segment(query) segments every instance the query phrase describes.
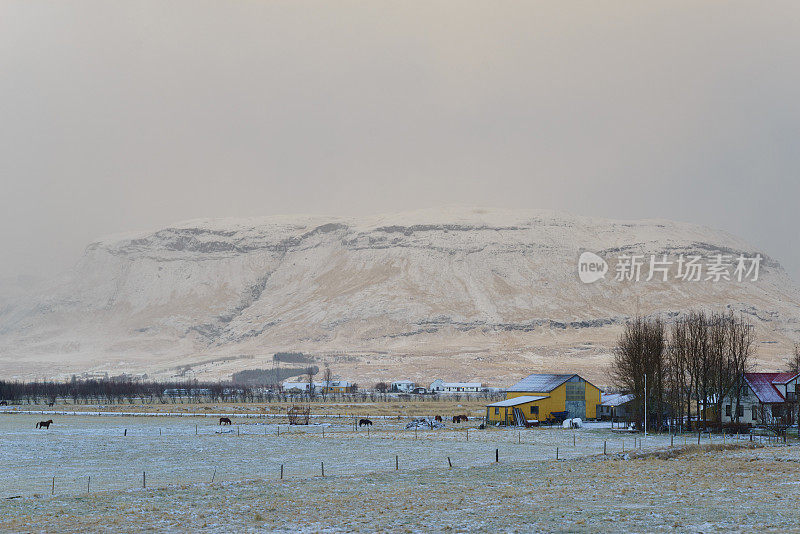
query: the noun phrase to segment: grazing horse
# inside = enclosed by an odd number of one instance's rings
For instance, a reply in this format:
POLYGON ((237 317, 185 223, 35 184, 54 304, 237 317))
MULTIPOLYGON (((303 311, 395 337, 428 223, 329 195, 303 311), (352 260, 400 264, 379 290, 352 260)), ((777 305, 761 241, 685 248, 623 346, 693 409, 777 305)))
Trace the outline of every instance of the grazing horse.
POLYGON ((0 406, 7 406, 8 404, 9 403, 5 400, 1 401, 0 402, 0 406))
POLYGON ((434 419, 435 419, 436 422, 442 422, 443 420, 441 416, 440 415, 436 415, 434 419))
POLYGON ((53 401, 54 402, 49 402, 47 405, 50 407, 54 406, 55 402, 53 401))
POLYGON ((364 426, 372 426, 373 424, 373 422, 371 420, 367 419, 360 419, 358 425, 359 427, 364 426))
POLYGON ((53 424, 53 420, 52 419, 45 421, 41 421, 36 424, 36 428, 39 429, 41 428, 48 429, 51 424, 53 424))
POLYGON ((226 417, 220 417, 219 420, 219 425, 232 425, 232 420, 226 417))
POLYGON ((469 418, 465 415, 457 415, 453 417, 452 422, 455 423, 467 422, 469 418))

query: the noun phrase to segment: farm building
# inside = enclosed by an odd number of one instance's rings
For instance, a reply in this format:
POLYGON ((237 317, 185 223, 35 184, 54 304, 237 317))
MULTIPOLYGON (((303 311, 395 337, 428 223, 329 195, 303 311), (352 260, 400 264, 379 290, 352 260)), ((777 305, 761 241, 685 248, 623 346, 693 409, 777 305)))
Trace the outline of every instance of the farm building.
POLYGON ((480 392, 482 389, 482 383, 478 382, 477 383, 457 382, 447 383, 440 379, 436 379, 431 384, 429 390, 434 393, 451 393, 474 392, 480 392))
POLYGON ((600 389, 576 374, 532 374, 506 390, 506 400, 487 405, 486 421, 491 424, 510 424, 521 423, 520 418, 529 421, 547 421, 557 417, 552 414, 558 414, 562 417, 588 419, 594 419, 597 415, 597 407, 600 402, 600 389))
POLYGON ((395 392, 404 393, 408 393, 412 391, 416 386, 414 382, 410 380, 400 380, 390 383, 390 391, 395 392))
POLYGON ((597 418, 603 420, 625 420, 632 415, 634 394, 627 394, 614 393, 610 394, 601 394, 601 402, 597 407, 597 418))
POLYGON ((322 394, 352 393, 354 390, 353 384, 346 380, 335 379, 327 383, 323 381, 318 384, 315 384, 315 389, 322 394))
POLYGON ((723 398, 722 407, 722 422, 736 422, 752 425, 771 424, 784 420, 790 424, 792 420, 790 412, 792 408, 796 409, 798 385, 800 378, 799 374, 785 373, 744 373, 735 387, 723 398))

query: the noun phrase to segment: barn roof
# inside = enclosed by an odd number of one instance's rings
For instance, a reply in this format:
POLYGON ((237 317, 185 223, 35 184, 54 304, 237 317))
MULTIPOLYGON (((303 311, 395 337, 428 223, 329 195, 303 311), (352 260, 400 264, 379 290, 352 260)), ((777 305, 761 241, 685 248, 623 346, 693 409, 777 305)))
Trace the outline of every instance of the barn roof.
POLYGON ((520 396, 509 399, 507 399, 487 405, 489 407, 507 407, 514 406, 537 401, 549 398, 549 396, 520 396))
POLYGON ((507 391, 512 392, 549 392, 555 389, 573 377, 578 375, 572 374, 532 374, 510 387, 507 391))
POLYGON ((745 373, 744 377, 750 387, 754 392, 761 403, 782 403, 786 400, 774 384, 785 384, 797 376, 795 373, 787 373, 745 373))

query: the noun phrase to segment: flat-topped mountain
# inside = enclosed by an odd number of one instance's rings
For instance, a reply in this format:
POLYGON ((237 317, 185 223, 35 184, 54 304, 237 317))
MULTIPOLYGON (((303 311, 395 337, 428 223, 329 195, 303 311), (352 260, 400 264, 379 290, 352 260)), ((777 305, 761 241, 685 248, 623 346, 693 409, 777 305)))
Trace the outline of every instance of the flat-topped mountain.
POLYGON ((757 325, 759 366, 776 370, 800 336, 800 293, 783 269, 764 252, 726 233, 695 225, 658 220, 614 221, 549 212, 458 208, 356 218, 282 216, 250 219, 195 220, 144 233, 113 237, 90 244, 75 267, 31 294, 0 299, 0 374, 28 379, 84 373, 146 373, 151 377, 227 378, 236 370, 271 367, 273 352, 302 351, 330 364, 335 373, 368 386, 381 379, 410 378, 426 382, 438 377, 504 385, 533 372, 577 371, 602 384, 606 382, 605 368, 621 324, 631 315, 662 313, 667 317, 689 308, 730 309, 746 314, 757 325), (609 262, 605 277, 589 285, 578 278, 578 257, 588 250, 609 262), (707 268, 699 281, 680 278, 678 258, 700 257, 707 268), (616 280, 620 263, 632 257, 641 262, 641 279, 616 280), (735 270, 738 258, 754 258, 761 254, 758 270, 738 281, 735 270), (670 262, 669 273, 648 279, 650 254, 670 262), (705 279, 718 255, 727 264, 728 279, 705 279))

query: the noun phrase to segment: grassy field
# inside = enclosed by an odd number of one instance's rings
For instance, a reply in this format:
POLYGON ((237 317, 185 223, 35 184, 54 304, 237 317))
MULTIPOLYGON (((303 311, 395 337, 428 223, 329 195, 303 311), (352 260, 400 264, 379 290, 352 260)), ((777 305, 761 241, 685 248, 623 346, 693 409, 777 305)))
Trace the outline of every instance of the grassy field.
POLYGON ((101 492, 82 496, 30 497, 4 501, 0 530, 8 531, 83 532, 137 532, 148 530, 187 532, 297 531, 302 532, 554 532, 800 532, 800 510, 798 502, 800 447, 749 448, 683 446, 664 451, 586 457, 562 461, 508 461, 464 468, 442 469, 418 469, 283 480, 253 480, 225 483, 188 484, 154 489, 101 492))
MULTIPOLYGON (((289 428, 277 404, 262 407, 275 410, 276 418, 252 405, 160 405, 82 406, 82 415, 51 415, 12 413, 23 406, 0 412, 0 470, 2 474, 0 531, 224 531, 388 532, 535 531, 618 532, 799 531, 800 446, 766 445, 704 435, 698 448, 696 434, 676 437, 619 433, 593 422, 578 430, 555 428, 477 428, 481 420, 434 430, 409 430, 404 427, 411 417, 483 412, 482 403, 450 402, 409 402, 312 405, 313 424, 289 428), (215 417, 170 416, 165 413, 233 413, 234 425, 220 428, 215 417), (374 417, 370 430, 352 428, 353 416, 374 417), (89 415, 93 412, 116 413, 121 410, 162 416, 89 415), (46 417, 55 421, 50 430, 34 430, 35 423, 46 417)), ((65 413, 77 407, 59 405, 39 409, 65 413)))

